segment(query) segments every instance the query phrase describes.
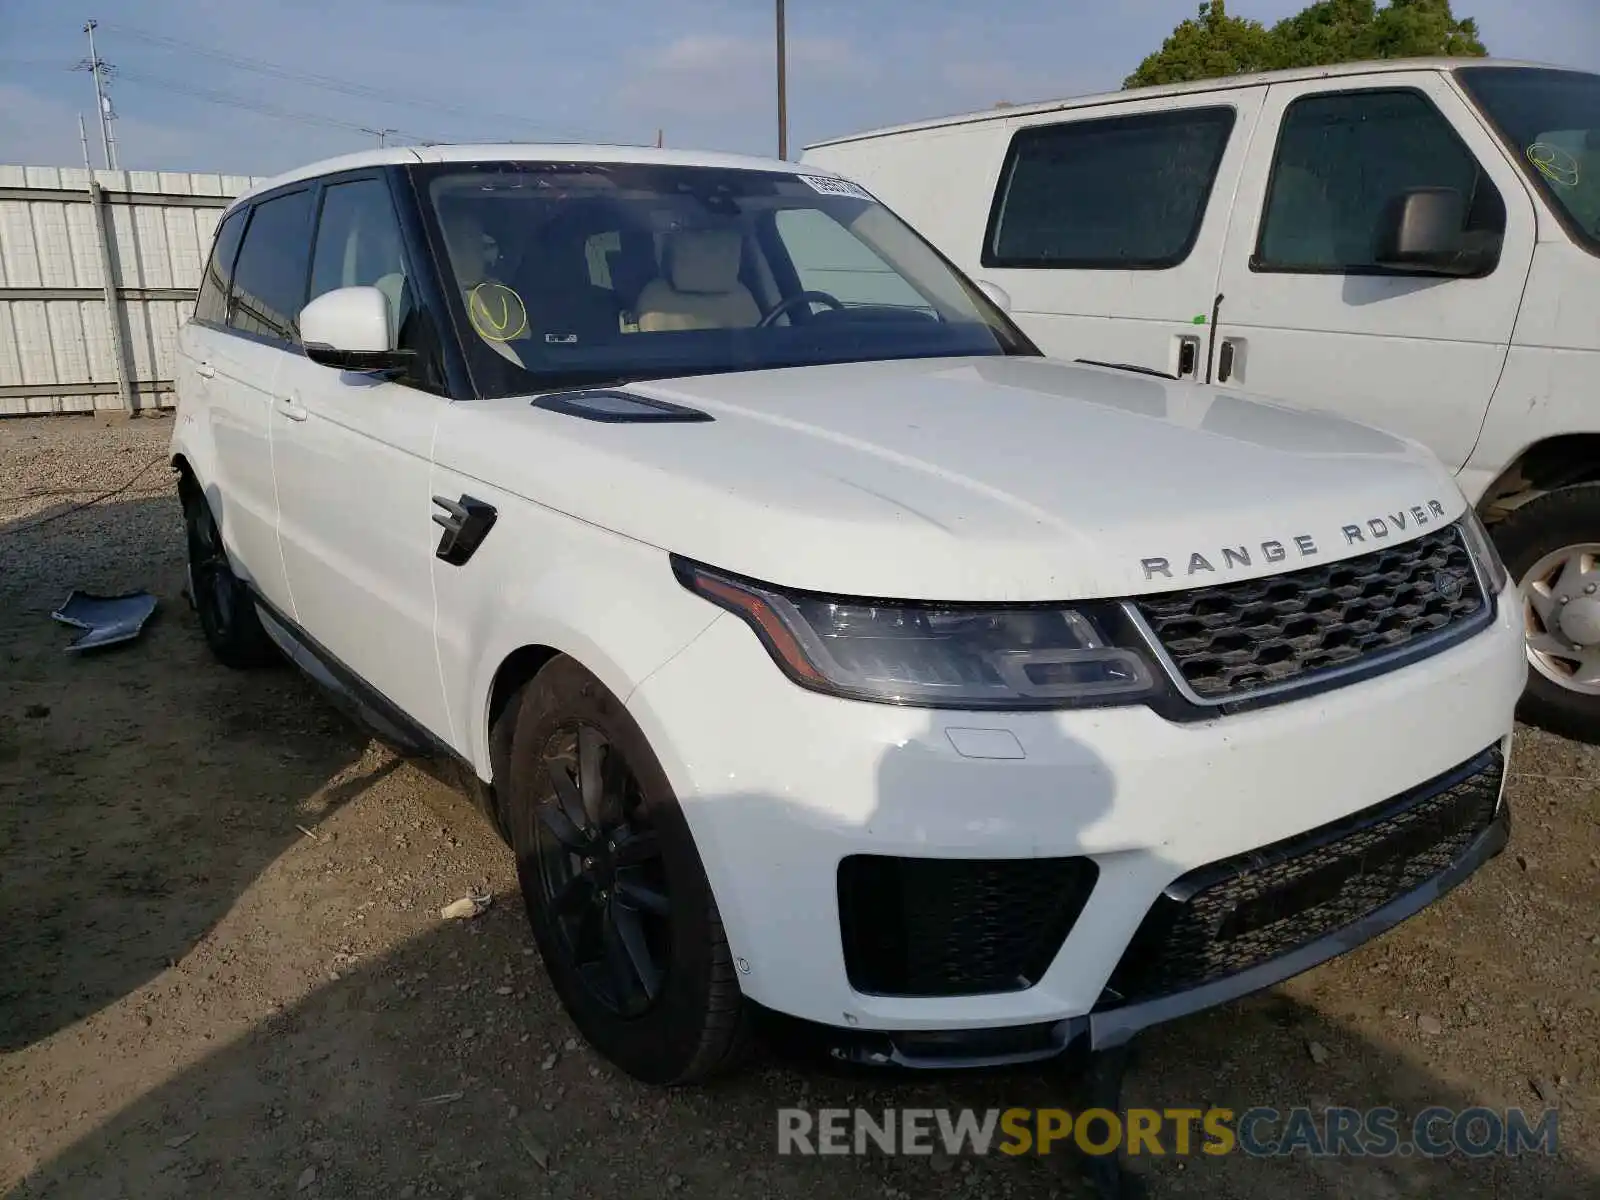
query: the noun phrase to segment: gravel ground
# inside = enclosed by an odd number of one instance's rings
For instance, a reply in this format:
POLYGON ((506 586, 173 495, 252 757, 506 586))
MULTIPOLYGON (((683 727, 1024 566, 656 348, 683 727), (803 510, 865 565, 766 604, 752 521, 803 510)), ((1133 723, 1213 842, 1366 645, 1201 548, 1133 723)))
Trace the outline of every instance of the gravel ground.
MULTIPOLYGON (((182 527, 164 457, 171 419, 95 417, 0 421, 0 1193, 31 1197, 603 1197, 653 1194, 782 1197, 1041 1196, 1086 1194, 1077 1161, 1061 1156, 794 1158, 775 1154, 777 1107, 913 1107, 1078 1104, 1070 1082, 1050 1071, 893 1078, 846 1073, 776 1049, 748 1073, 700 1091, 661 1093, 622 1078, 581 1046, 545 981, 519 908, 510 857, 461 797, 369 741, 288 670, 235 674, 211 662, 182 597, 182 527), (48 616, 73 587, 152 589, 162 606, 139 642, 83 659, 62 652, 73 634, 48 616), (479 887, 495 900, 477 920, 441 922, 439 907, 479 887), (156 465, 102 505, 34 525, 126 481, 149 462, 156 465)), ((1158 1107, 1340 1105, 1559 1107, 1559 1154, 1510 1160, 1164 1158, 1134 1164, 1153 1196, 1571 1198, 1600 1196, 1600 912, 1600 752, 1525 729, 1515 755, 1513 848, 1443 902, 1375 943, 1265 994, 1156 1032, 1142 1042, 1124 1101, 1158 1107)))

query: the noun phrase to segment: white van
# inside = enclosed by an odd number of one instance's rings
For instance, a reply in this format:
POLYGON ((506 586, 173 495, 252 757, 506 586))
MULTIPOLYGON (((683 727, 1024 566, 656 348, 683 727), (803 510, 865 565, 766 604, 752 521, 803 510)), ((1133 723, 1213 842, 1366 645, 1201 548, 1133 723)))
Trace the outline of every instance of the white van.
POLYGON ((1492 529, 1523 593, 1530 670, 1523 717, 1571 737, 1600 742, 1600 130, 1600 75, 1497 60, 1442 59, 1369 63, 1240 77, 976 113, 841 138, 808 147, 802 161, 854 179, 909 221, 997 298, 1049 356, 1114 363, 1334 411, 1421 442, 1445 462, 1492 529))

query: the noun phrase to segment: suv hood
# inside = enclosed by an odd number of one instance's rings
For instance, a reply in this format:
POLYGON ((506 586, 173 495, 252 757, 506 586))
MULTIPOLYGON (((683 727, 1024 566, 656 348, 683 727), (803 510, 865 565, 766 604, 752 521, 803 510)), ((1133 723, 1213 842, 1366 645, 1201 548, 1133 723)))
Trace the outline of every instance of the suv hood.
POLYGON ((1365 426, 1212 388, 1039 358, 990 357, 857 363, 691 377, 629 385, 625 391, 702 410, 711 422, 604 423, 532 406, 530 397, 451 405, 439 428, 435 454, 441 464, 585 521, 720 569, 791 588, 894 599, 1065 600, 1142 594, 1267 575, 1366 552, 1459 517, 1466 504, 1448 471, 1420 446, 1365 426))

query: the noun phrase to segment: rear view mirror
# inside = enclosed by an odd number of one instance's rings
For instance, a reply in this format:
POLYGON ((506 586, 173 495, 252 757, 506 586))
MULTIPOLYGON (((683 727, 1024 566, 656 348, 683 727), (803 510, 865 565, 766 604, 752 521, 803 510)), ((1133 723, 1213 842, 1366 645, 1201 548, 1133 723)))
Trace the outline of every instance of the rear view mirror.
POLYGON ((1498 237, 1466 231, 1467 203, 1462 193, 1452 188, 1430 187, 1409 190, 1394 198, 1386 208, 1378 229, 1375 260, 1379 266, 1408 273, 1462 277, 1479 274, 1492 267, 1497 255, 1498 237))
POLYGON ((302 340, 307 356, 320 364, 343 370, 363 372, 403 369, 411 363, 413 351, 396 349, 388 299, 378 287, 354 286, 332 290, 316 298, 301 311, 299 323, 302 340))

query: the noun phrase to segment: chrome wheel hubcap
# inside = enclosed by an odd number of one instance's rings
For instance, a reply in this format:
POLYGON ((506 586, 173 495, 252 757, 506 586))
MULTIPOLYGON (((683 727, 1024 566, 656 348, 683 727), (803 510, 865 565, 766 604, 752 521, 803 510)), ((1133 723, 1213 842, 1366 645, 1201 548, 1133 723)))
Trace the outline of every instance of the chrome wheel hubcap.
POLYGON ((1568 690, 1587 695, 1600 695, 1600 543, 1585 543, 1565 547, 1545 555, 1529 569, 1520 582, 1529 662, 1542 676, 1568 690))

